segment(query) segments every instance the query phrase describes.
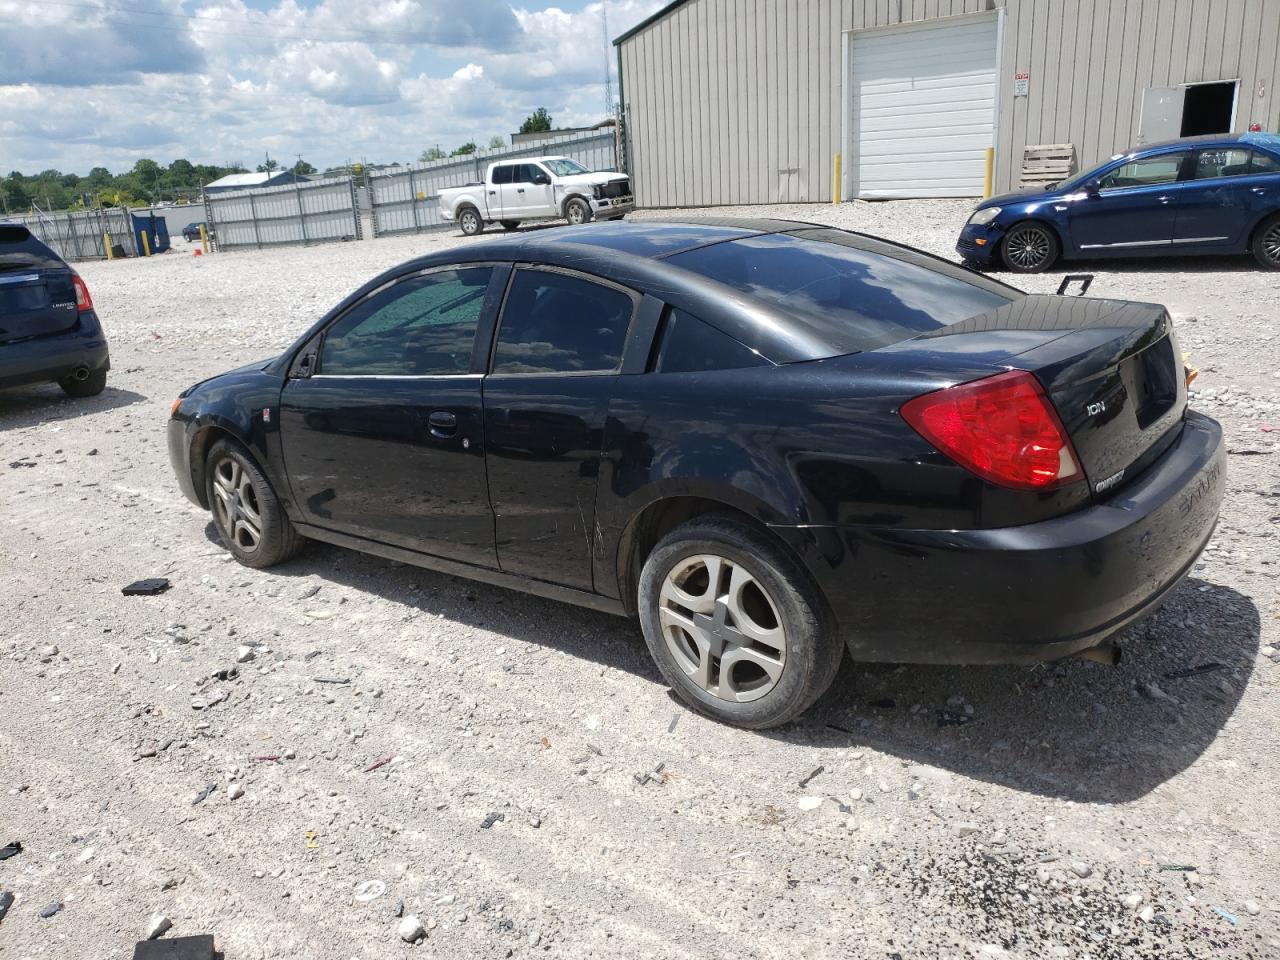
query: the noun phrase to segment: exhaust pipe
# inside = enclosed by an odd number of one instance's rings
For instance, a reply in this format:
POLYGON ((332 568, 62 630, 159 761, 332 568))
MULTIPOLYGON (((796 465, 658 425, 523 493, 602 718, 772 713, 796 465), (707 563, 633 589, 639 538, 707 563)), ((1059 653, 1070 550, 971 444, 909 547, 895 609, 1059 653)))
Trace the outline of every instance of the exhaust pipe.
POLYGON ((1122 662, 1122 651, 1120 646, 1110 643, 1104 643, 1097 646, 1080 651, 1075 656, 1110 666, 1116 666, 1122 662))
POLYGON ((76 381, 85 381, 90 377, 90 372, 87 366, 80 366, 75 369, 72 375, 76 381))

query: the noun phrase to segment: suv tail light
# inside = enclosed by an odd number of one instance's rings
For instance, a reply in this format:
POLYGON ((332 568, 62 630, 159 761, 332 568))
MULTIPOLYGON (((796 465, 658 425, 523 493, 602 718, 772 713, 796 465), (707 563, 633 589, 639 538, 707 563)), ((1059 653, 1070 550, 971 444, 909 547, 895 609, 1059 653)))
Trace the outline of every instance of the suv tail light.
POLYGON ((982 478, 1000 486, 1028 490, 1050 490, 1083 477, 1075 451, 1061 421, 1037 379, 1026 371, 1012 371, 919 396, 903 405, 900 412, 908 424, 943 453, 982 478))
POLYGON ((72 280, 76 296, 76 304, 78 312, 85 312, 93 309, 93 302, 86 285, 82 279, 78 274, 72 274, 72 280))

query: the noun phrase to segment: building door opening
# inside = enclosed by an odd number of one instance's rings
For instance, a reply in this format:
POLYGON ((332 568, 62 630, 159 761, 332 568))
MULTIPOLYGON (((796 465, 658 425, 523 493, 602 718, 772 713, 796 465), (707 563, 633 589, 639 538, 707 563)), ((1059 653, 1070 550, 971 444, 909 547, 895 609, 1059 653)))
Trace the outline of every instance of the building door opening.
POLYGON ((1230 132, 1233 124, 1236 103, 1237 81, 1199 83, 1186 86, 1183 106, 1180 136, 1186 137, 1230 132))

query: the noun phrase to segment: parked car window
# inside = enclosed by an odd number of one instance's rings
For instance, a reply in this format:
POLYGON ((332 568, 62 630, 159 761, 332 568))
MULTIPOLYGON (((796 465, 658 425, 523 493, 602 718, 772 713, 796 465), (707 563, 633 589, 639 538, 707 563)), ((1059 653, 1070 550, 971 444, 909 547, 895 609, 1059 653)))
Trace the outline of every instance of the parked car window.
POLYGON ((1253 151, 1249 173, 1254 174, 1271 174, 1280 173, 1280 159, 1270 154, 1259 151, 1253 151))
POLYGON ((496 185, 501 184, 508 184, 514 182, 514 176, 519 166, 509 164, 507 165, 495 166, 493 170, 492 182, 496 185))
POLYGON ((530 183, 534 183, 536 174, 542 172, 538 166, 534 164, 521 164, 520 171, 517 182, 530 183))
POLYGON ((760 354, 688 313, 672 307, 667 317, 654 370, 659 373, 677 373, 749 368, 769 364, 760 354))
POLYGON ((358 305, 329 328, 325 336, 319 368, 322 375, 417 375, 461 374, 469 372, 476 329, 493 269, 489 267, 471 267, 432 273, 406 280, 358 305))
POLYGON ((1202 150, 1197 157, 1194 178, 1199 180, 1246 175, 1249 171, 1250 151, 1246 149, 1229 148, 1225 149, 1202 150))
POLYGON ((519 270, 511 285, 503 311, 493 365, 493 373, 605 372, 618 369, 633 308, 632 298, 621 291, 577 277, 550 271, 519 270))
POLYGON ((1184 152, 1142 158, 1127 163, 1101 177, 1098 185, 1101 190, 1157 185, 1176 181, 1185 155, 1184 152))

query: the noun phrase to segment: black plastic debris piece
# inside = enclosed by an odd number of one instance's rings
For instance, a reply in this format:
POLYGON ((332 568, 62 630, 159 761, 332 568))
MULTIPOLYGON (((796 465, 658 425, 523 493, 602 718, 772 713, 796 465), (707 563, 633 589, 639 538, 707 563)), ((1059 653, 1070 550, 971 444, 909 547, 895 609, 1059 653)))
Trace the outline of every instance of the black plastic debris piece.
POLYGON ((644 786, 650 782, 659 783, 663 782, 662 772, 665 767, 665 762, 660 762, 653 770, 642 773, 634 774, 633 777, 640 786, 644 786))
POLYGON ((132 960, 215 960, 214 938, 211 934, 168 939, 139 941, 135 946, 132 960))
POLYGON ((33 468, 37 465, 35 462, 22 460, 10 462, 8 465, 11 469, 22 468, 24 467, 33 468))
POLYGON ((491 829, 498 821, 505 821, 505 813, 493 812, 486 816, 480 825, 481 829, 491 829))
POLYGON ((0 861, 6 860, 22 852, 23 848, 21 842, 15 840, 0 848, 0 861))
POLYGON ((870 701, 869 706, 880 709, 894 709, 896 705, 895 699, 890 698, 884 698, 870 701))
POLYGON ((1225 665, 1216 661, 1210 661, 1193 667, 1167 672, 1163 675, 1165 679, 1181 679, 1213 671, 1224 667, 1225 665))
POLYGON ((192 801, 193 806, 201 803, 209 797, 217 788, 217 782, 211 782, 200 791, 192 801))
POLYGON ((955 713, 944 710, 939 710, 937 718, 937 726, 940 728, 951 726, 964 726, 973 720, 973 717, 962 713, 955 713))
POLYGON ((123 587, 121 593, 126 596, 146 596, 157 595, 169 589, 171 585, 167 578, 150 578, 136 581, 123 587))
POLYGON ((47 905, 40 910, 39 916, 43 919, 49 919, 60 913, 65 905, 61 902, 54 902, 47 905))
POLYGON ((799 782, 799 788, 805 788, 814 779, 825 771, 825 766, 820 765, 811 772, 799 782))
POLYGON ((229 681, 237 679, 239 675, 238 667, 232 667, 215 670, 211 675, 212 678, 223 681, 229 681))
POLYGON ((0 922, 2 922, 8 911, 14 902, 15 899, 13 894, 7 891, 0 891, 0 922))

